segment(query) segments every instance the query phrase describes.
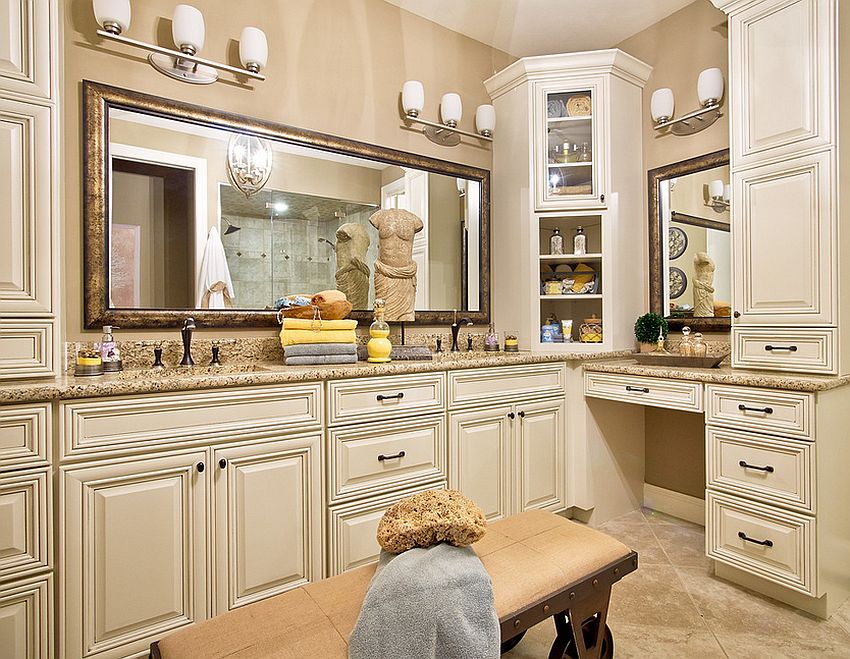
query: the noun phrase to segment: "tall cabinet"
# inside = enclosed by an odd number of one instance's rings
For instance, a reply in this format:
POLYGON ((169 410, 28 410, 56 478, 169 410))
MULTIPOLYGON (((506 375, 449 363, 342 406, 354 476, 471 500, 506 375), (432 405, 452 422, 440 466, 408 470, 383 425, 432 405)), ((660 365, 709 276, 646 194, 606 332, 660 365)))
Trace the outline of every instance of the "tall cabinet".
POLYGON ((55 351, 58 298, 56 287, 56 264, 59 245, 57 234, 58 186, 58 84, 59 3, 54 0, 32 1, 0 0, 0 355, 0 379, 52 376, 56 373, 55 351))
POLYGON ((484 82, 499 115, 502 128, 494 145, 492 230, 494 319, 500 331, 518 335, 521 348, 544 352, 633 348, 632 324, 643 308, 642 245, 643 226, 641 92, 652 68, 617 49, 523 58, 484 82), (551 319, 572 322, 572 328, 561 326, 565 342, 544 340, 540 329, 551 319), (585 237, 585 253, 574 254, 574 237, 580 230, 585 237), (563 253, 552 249, 551 240, 556 233, 563 238, 563 253), (581 325, 591 318, 602 321, 587 323, 602 331, 581 332, 581 325))
POLYGON ((850 368, 848 328, 844 327, 850 308, 850 289, 841 282, 850 252, 850 234, 839 226, 848 221, 846 206, 842 207, 840 172, 848 165, 850 133, 839 124, 839 111, 850 109, 850 98, 839 90, 840 62, 849 60, 848 35, 850 9, 837 0, 712 0, 717 7, 729 13, 731 149, 734 219, 732 226, 733 260, 733 365, 740 367, 828 374, 846 374, 850 368))

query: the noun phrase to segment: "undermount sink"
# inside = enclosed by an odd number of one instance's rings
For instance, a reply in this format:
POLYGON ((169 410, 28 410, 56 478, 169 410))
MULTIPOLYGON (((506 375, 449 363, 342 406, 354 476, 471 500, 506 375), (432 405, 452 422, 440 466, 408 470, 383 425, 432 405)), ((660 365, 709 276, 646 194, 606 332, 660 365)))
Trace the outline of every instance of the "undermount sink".
POLYGON ((270 372, 267 367, 256 364, 226 364, 219 366, 202 366, 198 365, 189 367, 177 366, 172 366, 156 369, 152 368, 142 369, 128 369, 115 374, 122 379, 140 379, 174 377, 188 377, 206 375, 229 375, 246 373, 270 372))

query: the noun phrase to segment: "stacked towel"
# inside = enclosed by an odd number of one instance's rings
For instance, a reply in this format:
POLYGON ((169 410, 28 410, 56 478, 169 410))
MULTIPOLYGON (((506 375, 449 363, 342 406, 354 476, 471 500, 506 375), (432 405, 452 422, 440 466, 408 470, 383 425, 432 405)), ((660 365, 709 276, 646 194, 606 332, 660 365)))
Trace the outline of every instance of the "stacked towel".
POLYGON ((328 321, 285 318, 280 335, 281 343, 284 348, 285 361, 286 365, 315 365, 356 363, 357 359, 355 330, 358 323, 354 320, 334 320, 328 321))

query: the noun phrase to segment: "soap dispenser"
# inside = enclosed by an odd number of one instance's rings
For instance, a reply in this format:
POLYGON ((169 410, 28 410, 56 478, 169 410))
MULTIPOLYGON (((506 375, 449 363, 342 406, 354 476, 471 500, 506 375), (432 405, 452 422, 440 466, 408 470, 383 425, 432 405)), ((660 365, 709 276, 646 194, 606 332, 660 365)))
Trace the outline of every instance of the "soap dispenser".
POLYGON ((368 362, 373 363, 385 363, 391 361, 392 344, 389 338, 390 328, 388 324, 384 319, 385 309, 385 304, 383 299, 376 299, 374 305, 374 320, 370 327, 370 339, 367 345, 368 362))
POLYGON ((115 327, 107 325, 102 327, 103 333, 100 344, 101 356, 104 372, 117 372, 123 370, 123 365, 119 349, 112 333, 115 327))

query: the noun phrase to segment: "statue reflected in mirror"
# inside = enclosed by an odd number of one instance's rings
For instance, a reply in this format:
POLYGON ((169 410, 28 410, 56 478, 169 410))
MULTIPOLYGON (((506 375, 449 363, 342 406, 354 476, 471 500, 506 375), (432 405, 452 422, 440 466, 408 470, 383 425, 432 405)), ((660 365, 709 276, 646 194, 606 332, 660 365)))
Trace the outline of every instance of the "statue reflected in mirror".
POLYGON ((414 236, 424 228, 424 222, 413 213, 400 209, 377 210, 370 218, 370 222, 378 231, 380 237, 378 258, 375 262, 375 296, 385 301, 385 320, 407 322, 415 320, 415 305, 417 281, 417 264, 413 258, 413 248, 414 236))
POLYGON ((355 309, 368 309, 371 270, 367 262, 367 253, 371 243, 367 228, 361 224, 347 222, 339 227, 336 232, 335 256, 337 268, 335 274, 336 287, 345 294, 355 309))
POLYGON ((714 298, 715 290, 714 285, 715 263, 707 252, 699 252, 693 257, 695 274, 693 295, 694 299, 694 308, 693 313, 694 317, 715 317, 714 298))

